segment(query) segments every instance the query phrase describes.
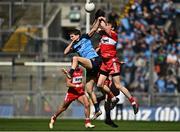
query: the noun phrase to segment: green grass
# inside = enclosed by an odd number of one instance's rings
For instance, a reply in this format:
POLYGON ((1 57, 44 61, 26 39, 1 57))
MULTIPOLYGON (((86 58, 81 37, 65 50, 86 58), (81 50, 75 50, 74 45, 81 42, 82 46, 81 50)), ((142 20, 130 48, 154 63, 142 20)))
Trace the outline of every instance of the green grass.
MULTIPOLYGON (((116 124, 120 126, 117 128, 113 128, 103 123, 105 122, 97 120, 96 121, 92 121, 92 123, 96 125, 96 127, 92 129, 86 129, 84 126, 84 120, 68 120, 58 119, 54 127, 53 131, 135 131, 133 130, 138 131, 180 131, 180 122, 153 122, 133 121, 115 121, 116 124)), ((49 131, 48 125, 49 121, 49 119, 0 119, 0 131, 49 131)))

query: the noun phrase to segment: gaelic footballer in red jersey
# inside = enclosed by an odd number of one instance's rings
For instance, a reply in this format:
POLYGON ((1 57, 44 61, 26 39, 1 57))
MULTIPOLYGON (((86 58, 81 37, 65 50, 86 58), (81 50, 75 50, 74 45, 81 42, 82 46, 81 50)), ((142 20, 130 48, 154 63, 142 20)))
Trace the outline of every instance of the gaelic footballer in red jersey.
POLYGON ((63 103, 53 116, 52 116, 49 124, 49 128, 52 129, 53 129, 54 124, 58 116, 67 109, 70 104, 75 100, 77 100, 82 104, 84 105, 85 121, 85 127, 88 128, 94 128, 95 126, 96 125, 92 125, 90 121, 90 106, 89 101, 87 97, 84 92, 83 77, 83 72, 82 68, 78 67, 77 67, 72 75, 72 77, 70 80, 67 76, 68 71, 66 69, 62 69, 62 71, 66 76, 66 83, 67 87, 69 87, 64 100, 63 103))
POLYGON ((116 47, 117 41, 117 33, 115 32, 116 24, 116 23, 112 21, 106 22, 106 19, 104 18, 100 18, 102 19, 100 25, 101 30, 100 32, 101 36, 101 40, 99 44, 99 48, 96 50, 101 50, 99 51, 102 58, 102 64, 100 68, 100 75, 98 80, 97 87, 103 88, 104 83, 107 77, 110 75, 112 76, 112 79, 116 88, 123 92, 129 100, 132 106, 133 106, 134 114, 137 114, 139 108, 138 104, 132 96, 128 90, 128 89, 123 86, 120 82, 120 71, 121 63, 118 58, 117 55, 116 47))
POLYGON ((82 68, 77 67, 75 71, 72 76, 72 79, 69 79, 67 78, 66 82, 69 83, 69 88, 67 93, 65 99, 66 102, 70 102, 75 100, 79 97, 83 95, 84 95, 84 89, 82 81, 83 77, 83 72, 82 68))

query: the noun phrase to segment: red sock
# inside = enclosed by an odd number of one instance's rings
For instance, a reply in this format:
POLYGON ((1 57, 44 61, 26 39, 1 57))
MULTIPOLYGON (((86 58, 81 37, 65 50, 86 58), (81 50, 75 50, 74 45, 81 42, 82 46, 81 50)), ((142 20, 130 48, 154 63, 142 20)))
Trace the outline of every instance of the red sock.
POLYGON ((90 123, 90 119, 88 118, 85 119, 85 124, 90 123))
POLYGON ((108 93, 108 98, 110 98, 110 99, 114 97, 113 93, 111 92, 108 93))
POLYGON ((132 105, 136 104, 136 103, 133 97, 132 97, 130 98, 129 99, 129 100, 132 105))

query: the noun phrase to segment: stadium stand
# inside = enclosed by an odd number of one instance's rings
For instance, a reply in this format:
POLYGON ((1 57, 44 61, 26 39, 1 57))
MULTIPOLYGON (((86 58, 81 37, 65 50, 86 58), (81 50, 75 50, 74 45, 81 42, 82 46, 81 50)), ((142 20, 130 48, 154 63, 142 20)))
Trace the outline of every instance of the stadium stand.
POLYGON ((3 48, 2 49, 3 52, 23 52, 28 43, 28 38, 25 33, 30 33, 28 34, 33 35, 39 30, 36 28, 20 27, 18 27, 13 33, 5 44, 3 48))
MULTIPOLYGON (((153 63, 148 61, 151 56, 153 56, 155 65, 154 78, 155 83, 160 76, 163 76, 165 79, 165 88, 167 88, 168 69, 170 69, 176 71, 178 70, 179 42, 176 41, 177 37, 177 33, 174 21, 176 17, 176 11, 173 5, 173 1, 170 0, 165 2, 159 1, 158 2, 153 0, 149 1, 144 0, 140 2, 136 1, 132 8, 126 8, 127 10, 124 14, 124 18, 121 20, 119 28, 119 43, 120 51, 123 52, 122 57, 128 63, 125 67, 125 71, 124 75, 127 80, 126 84, 131 84, 127 87, 133 91, 139 91, 148 92, 148 82, 149 78, 148 71, 147 66, 148 68, 148 63, 153 63)), ((179 77, 179 73, 174 72, 172 77, 176 80, 173 82, 174 92, 177 92, 177 78, 179 77)), ((158 86, 157 89, 154 89, 155 91, 159 91, 158 86)), ((169 92, 167 89, 165 91, 169 92)))

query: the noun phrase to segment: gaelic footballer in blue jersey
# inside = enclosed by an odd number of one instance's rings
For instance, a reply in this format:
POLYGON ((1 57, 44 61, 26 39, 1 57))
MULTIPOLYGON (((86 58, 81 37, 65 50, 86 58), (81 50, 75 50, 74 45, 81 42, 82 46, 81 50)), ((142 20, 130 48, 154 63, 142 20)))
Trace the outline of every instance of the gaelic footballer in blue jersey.
POLYGON ((74 56, 72 59, 71 69, 70 70, 68 75, 67 75, 70 79, 73 74, 74 70, 78 65, 79 64, 85 68, 86 68, 87 72, 86 79, 86 88, 89 95, 93 102, 95 109, 95 113, 99 113, 98 115, 102 114, 102 112, 100 110, 99 105, 97 101, 96 96, 93 90, 94 82, 94 78, 96 78, 101 64, 101 59, 98 55, 93 47, 92 43, 90 39, 92 36, 97 30, 99 26, 100 22, 102 18, 100 16, 95 23, 94 21, 92 28, 89 33, 82 35, 81 34, 80 30, 76 29, 74 29, 69 33, 71 41, 71 42, 66 48, 64 51, 64 53, 65 55, 69 53, 76 53, 80 56, 74 56))
POLYGON ((90 39, 92 36, 96 31, 99 25, 100 21, 100 19, 99 18, 93 26, 89 33, 82 35, 81 34, 80 30, 76 29, 74 29, 69 33, 70 37, 71 41, 72 40, 70 44, 68 45, 64 51, 64 53, 65 55, 69 53, 76 53, 80 56, 74 56, 72 60, 71 71, 70 69, 69 76, 70 79, 73 73, 75 68, 80 64, 85 68, 94 72, 96 72, 100 69, 98 69, 101 63, 101 59, 100 58, 93 47, 92 43, 90 39))

